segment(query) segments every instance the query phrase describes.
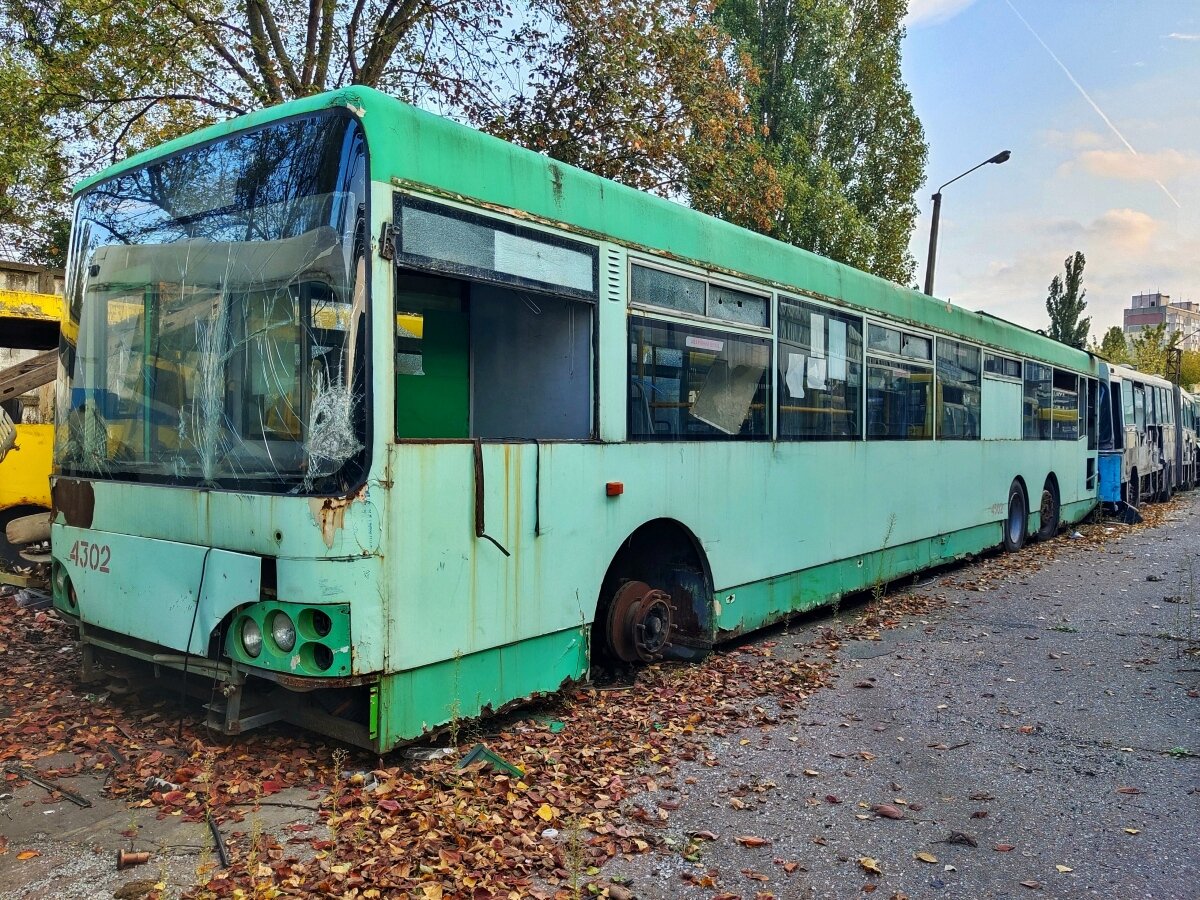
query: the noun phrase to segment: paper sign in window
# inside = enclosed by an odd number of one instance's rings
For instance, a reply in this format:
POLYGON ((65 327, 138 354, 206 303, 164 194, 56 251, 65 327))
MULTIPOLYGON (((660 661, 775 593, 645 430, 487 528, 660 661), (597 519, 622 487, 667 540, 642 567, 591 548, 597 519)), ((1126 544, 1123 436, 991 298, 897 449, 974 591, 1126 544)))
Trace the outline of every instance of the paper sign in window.
POLYGON ((825 317, 813 313, 810 317, 811 351, 812 358, 823 358, 825 354, 825 317))
POLYGON ((790 396, 799 399, 804 398, 805 355, 803 354, 789 352, 785 381, 790 396))
POLYGON ((828 375, 832 381, 845 381, 847 377, 847 366, 846 351, 847 329, 845 322, 835 319, 830 319, 829 326, 829 352, 828 375))
POLYGON ((827 390, 826 376, 827 374, 827 360, 823 358, 819 359, 814 357, 808 360, 807 371, 807 386, 815 390, 827 390))

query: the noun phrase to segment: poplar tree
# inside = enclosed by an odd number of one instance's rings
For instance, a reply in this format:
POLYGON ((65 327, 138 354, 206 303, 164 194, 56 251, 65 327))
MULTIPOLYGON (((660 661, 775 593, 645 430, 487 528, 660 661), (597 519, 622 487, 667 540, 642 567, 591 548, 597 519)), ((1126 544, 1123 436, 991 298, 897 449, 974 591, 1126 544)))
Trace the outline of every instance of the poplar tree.
POLYGON ((1090 329, 1091 317, 1081 318, 1087 304, 1085 300, 1086 291, 1082 286, 1083 274, 1086 260, 1082 252, 1078 251, 1064 260, 1065 276, 1055 275, 1050 283, 1046 303, 1046 307, 1050 320, 1049 337, 1082 350, 1086 345, 1087 336, 1090 329))
POLYGON ((901 45, 908 0, 717 0, 716 18, 758 73, 750 88, 751 107, 768 158, 776 170, 784 199, 767 232, 774 237, 900 283, 911 282, 916 263, 908 252, 909 239, 918 209, 913 197, 923 180, 927 150, 923 132, 901 74, 901 45))

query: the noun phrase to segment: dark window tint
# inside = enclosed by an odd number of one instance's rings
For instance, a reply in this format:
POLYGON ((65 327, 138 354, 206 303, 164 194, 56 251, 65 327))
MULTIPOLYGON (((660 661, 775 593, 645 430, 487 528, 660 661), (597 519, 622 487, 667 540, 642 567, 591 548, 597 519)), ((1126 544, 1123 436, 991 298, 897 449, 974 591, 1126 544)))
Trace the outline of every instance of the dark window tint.
POLYGON ((1080 434, 1080 418, 1085 414, 1081 407, 1082 400, 1079 389, 1079 379, 1077 375, 1059 370, 1055 370, 1053 376, 1053 394, 1052 398, 1053 408, 1051 415, 1052 429, 1052 438, 1058 440, 1076 440, 1080 434))
POLYGON ((861 432, 861 399, 863 342, 861 319, 790 298, 781 297, 779 304, 778 434, 781 439, 791 438, 808 440, 857 439, 861 432))
POLYGON ((1021 364, 1020 360, 989 353, 985 354, 984 369, 985 373, 994 376, 1019 380, 1022 376, 1021 364))
POLYGON ((872 440, 885 440, 928 439, 932 437, 932 407, 930 395, 933 379, 933 368, 871 357, 868 360, 867 386, 867 439, 872 440))
POLYGON ((1052 435, 1051 425, 1053 412, 1053 371, 1051 367, 1031 362, 1025 362, 1024 368, 1023 429, 1023 437, 1028 440, 1051 439, 1052 435))
POLYGON ((972 346, 940 338, 937 344, 938 405, 938 439, 980 439, 981 394, 980 350, 972 346))

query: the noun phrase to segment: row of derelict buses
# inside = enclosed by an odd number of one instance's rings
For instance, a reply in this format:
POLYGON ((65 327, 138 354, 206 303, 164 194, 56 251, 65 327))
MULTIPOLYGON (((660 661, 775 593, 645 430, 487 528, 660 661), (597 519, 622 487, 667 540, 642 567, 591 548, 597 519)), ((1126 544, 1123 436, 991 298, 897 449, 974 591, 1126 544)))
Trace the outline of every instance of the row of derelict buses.
POLYGON ((492 138, 358 87, 257 111, 132 158, 79 186, 73 227, 57 406, 52 579, 56 609, 77 625, 88 671, 110 660, 140 661, 156 674, 186 671, 209 703, 211 723, 229 733, 281 719, 381 752, 445 724, 586 678, 596 664, 698 658, 718 642, 879 583, 1002 545, 1011 550, 1090 514, 1103 494, 1160 492, 1195 480, 1195 404, 1180 391, 991 316, 970 312, 492 138))

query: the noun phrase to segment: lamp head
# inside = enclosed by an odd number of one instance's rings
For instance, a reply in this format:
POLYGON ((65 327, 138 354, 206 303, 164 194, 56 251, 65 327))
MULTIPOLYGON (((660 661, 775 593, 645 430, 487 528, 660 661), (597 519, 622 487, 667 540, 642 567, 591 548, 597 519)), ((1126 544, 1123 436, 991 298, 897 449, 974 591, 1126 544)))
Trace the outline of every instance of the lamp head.
POLYGON ((1011 156, 1011 150, 1005 150, 995 155, 986 162, 996 164, 1000 164, 1008 161, 1011 156))

